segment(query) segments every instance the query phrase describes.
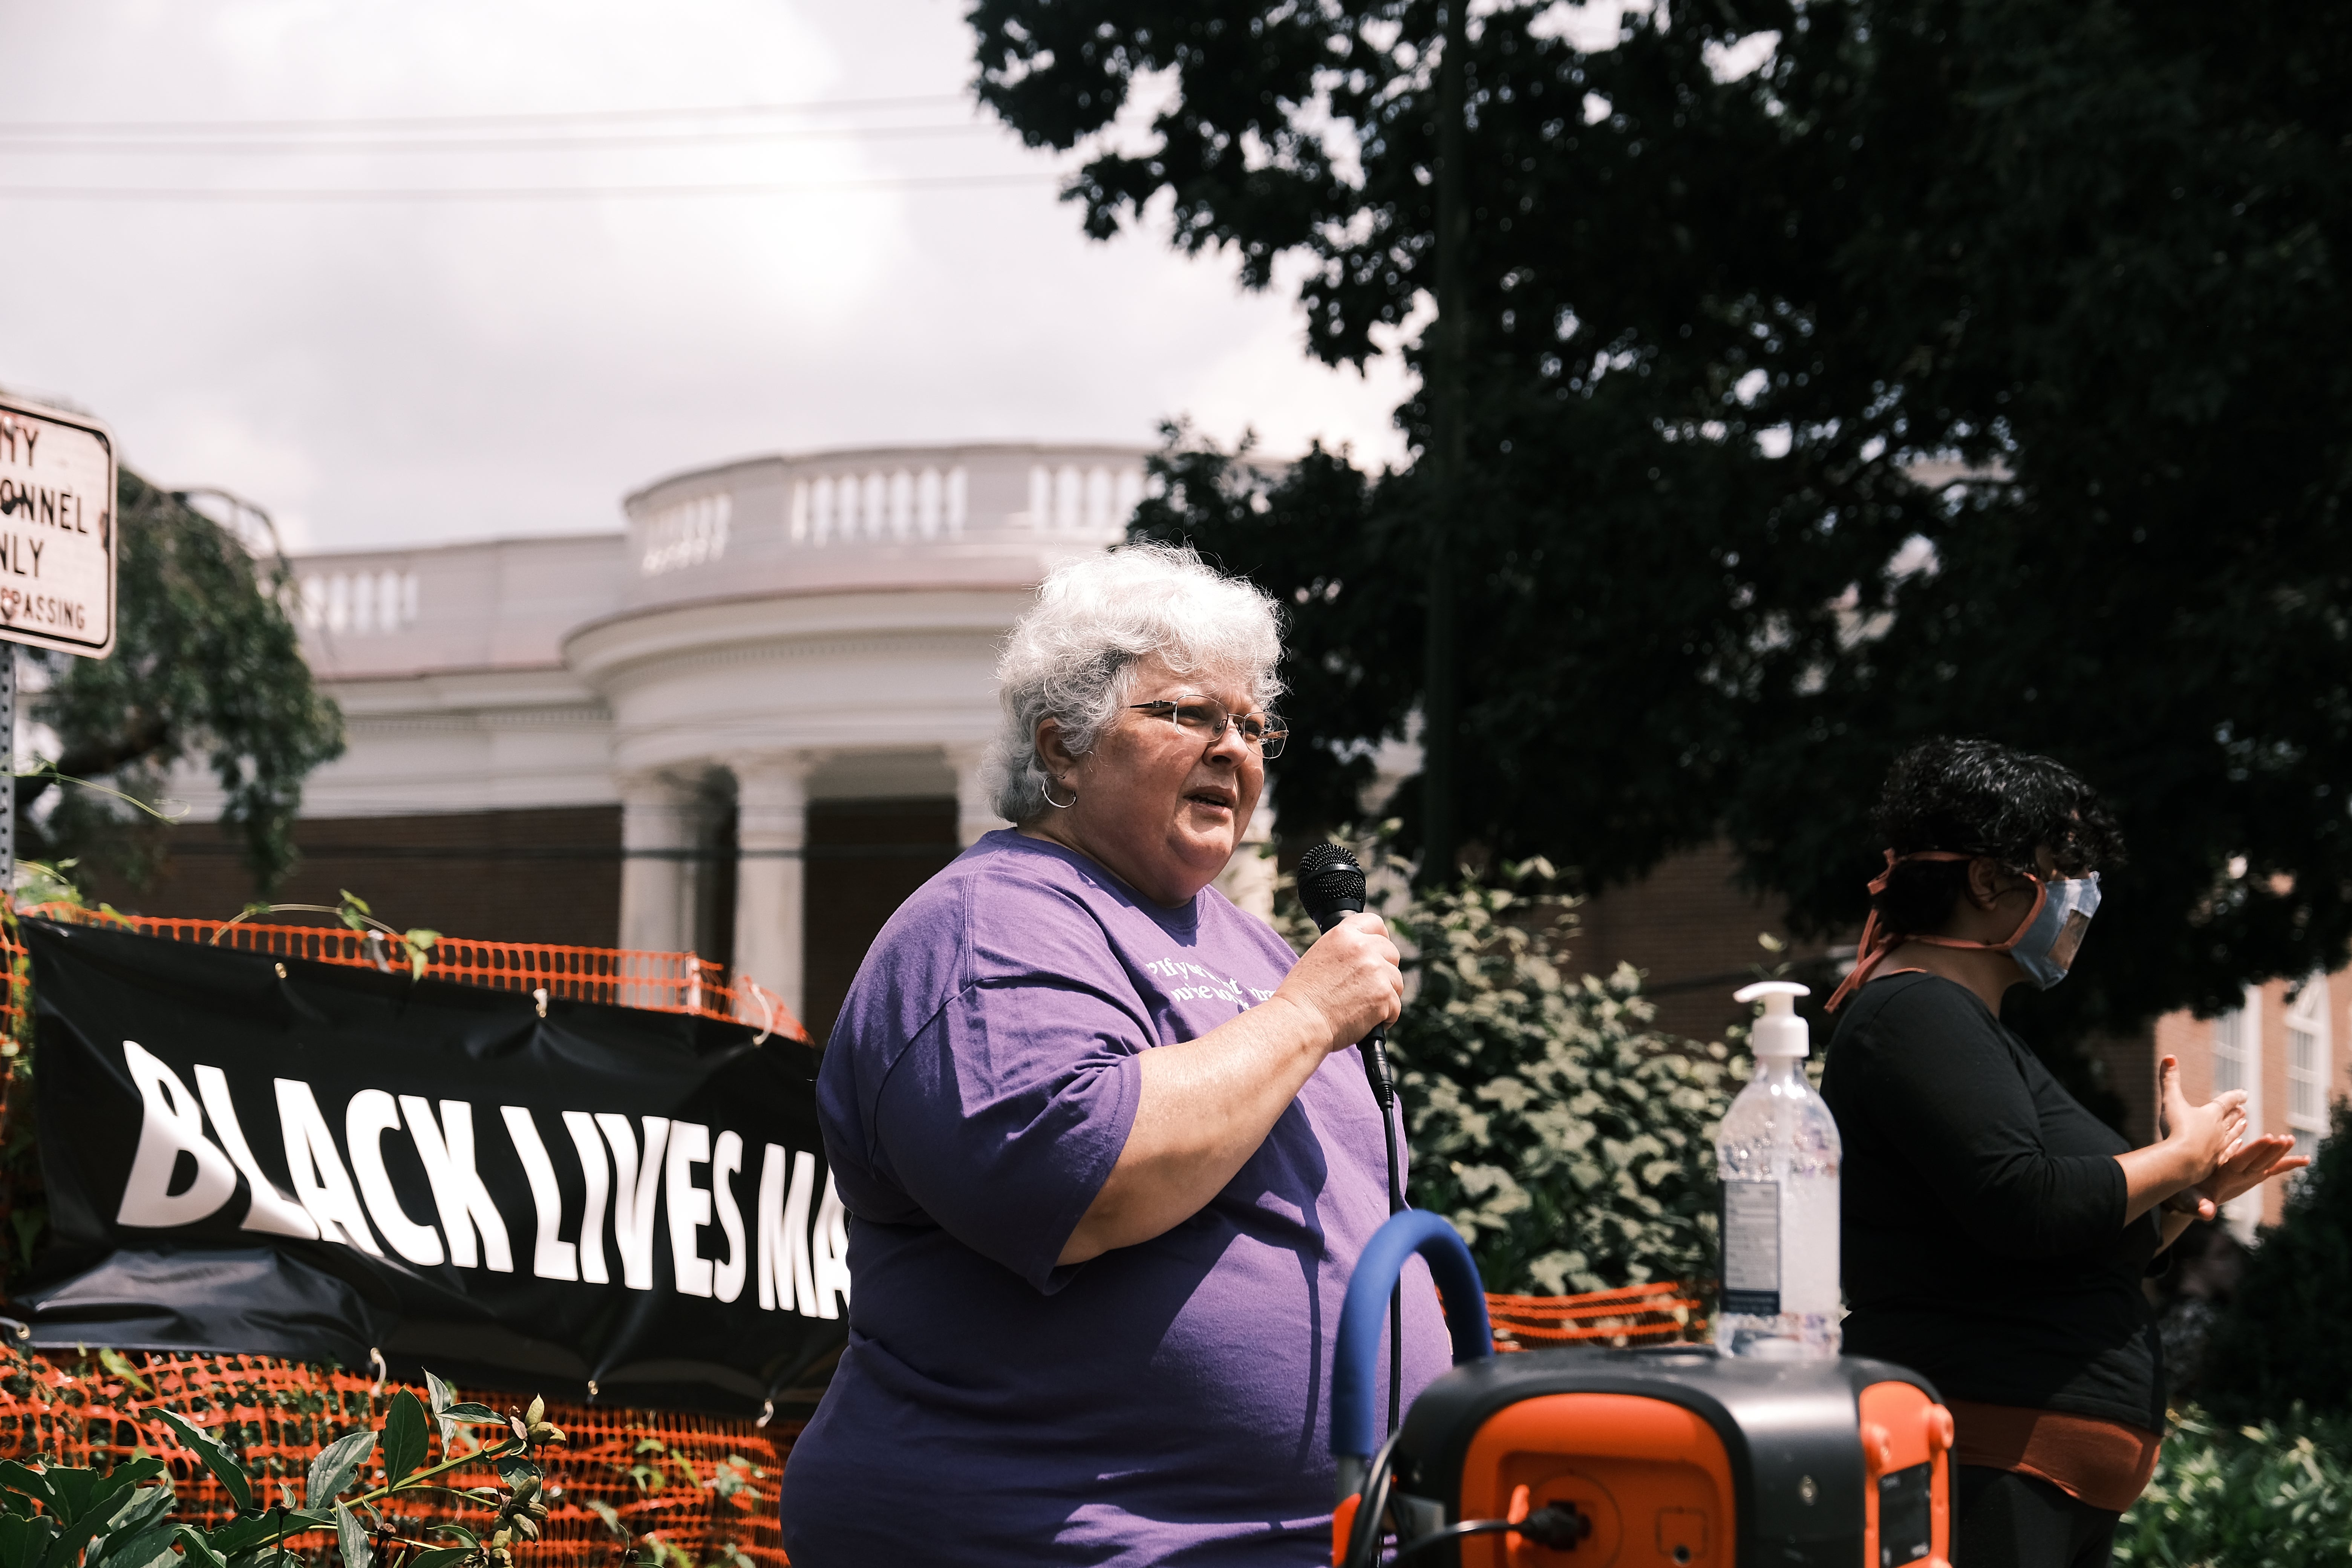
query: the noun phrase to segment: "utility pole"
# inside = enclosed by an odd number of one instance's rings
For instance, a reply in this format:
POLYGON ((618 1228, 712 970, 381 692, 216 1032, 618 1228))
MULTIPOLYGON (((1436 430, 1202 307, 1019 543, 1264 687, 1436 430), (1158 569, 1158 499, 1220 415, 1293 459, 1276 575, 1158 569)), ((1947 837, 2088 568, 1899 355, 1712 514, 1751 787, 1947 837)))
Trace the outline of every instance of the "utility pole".
POLYGON ((1464 195, 1466 0, 1448 0, 1438 73, 1438 166, 1436 172, 1436 318, 1428 386, 1433 428, 1429 456, 1432 470, 1423 721, 1422 810, 1423 850, 1420 871, 1423 885, 1442 886, 1454 880, 1459 849, 1457 606, 1452 534, 1462 513, 1466 486, 1465 364, 1468 325, 1464 275, 1467 225, 1464 195))

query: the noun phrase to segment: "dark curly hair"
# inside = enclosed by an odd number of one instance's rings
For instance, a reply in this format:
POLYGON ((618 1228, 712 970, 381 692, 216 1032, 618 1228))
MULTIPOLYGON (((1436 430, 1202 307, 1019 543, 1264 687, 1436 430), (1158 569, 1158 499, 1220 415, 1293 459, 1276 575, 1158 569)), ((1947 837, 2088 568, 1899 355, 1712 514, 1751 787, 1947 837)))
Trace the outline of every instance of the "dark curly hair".
MULTIPOLYGON (((2014 874, 2035 870, 2037 847, 2048 846, 2062 874, 2078 876, 2124 862, 2122 834, 2095 790, 2070 770, 2049 757, 2018 752, 1990 741, 1937 738, 1917 744, 1895 761, 1873 818, 1881 841, 1898 857, 1924 850, 1949 851, 1991 858, 2014 874)), ((1899 935, 1935 933, 1945 928, 1967 886, 1967 862, 1916 861, 1895 867, 1873 903, 1883 923, 1899 935)))

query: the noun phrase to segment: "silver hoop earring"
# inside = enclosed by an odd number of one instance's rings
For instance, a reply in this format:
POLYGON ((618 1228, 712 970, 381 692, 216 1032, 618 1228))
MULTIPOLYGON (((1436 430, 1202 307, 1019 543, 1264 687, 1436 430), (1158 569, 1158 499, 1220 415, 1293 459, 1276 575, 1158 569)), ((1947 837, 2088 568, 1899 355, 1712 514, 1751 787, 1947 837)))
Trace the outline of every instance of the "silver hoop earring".
POLYGON ((1051 784, 1055 781, 1047 776, 1041 785, 1041 791, 1047 805, 1058 809, 1067 809, 1075 805, 1076 797, 1074 790, 1070 802, 1055 801, 1051 795, 1051 784))

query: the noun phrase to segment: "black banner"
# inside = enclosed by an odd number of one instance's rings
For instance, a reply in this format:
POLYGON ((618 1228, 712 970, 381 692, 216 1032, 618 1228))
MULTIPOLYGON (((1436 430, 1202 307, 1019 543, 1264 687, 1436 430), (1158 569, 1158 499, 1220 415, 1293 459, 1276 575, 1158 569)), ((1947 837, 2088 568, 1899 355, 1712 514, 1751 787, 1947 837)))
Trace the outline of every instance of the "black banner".
POLYGON ((39 1279, 12 1310, 31 1312, 34 1345, 253 1352, 363 1368, 379 1351, 398 1376, 427 1364, 442 1375, 559 1396, 741 1414, 808 1404, 845 1338, 845 1226, 816 1131, 813 1052, 721 1020, 562 1000, 509 992, 27 920, 36 1001, 38 1137, 55 1237, 39 1279))

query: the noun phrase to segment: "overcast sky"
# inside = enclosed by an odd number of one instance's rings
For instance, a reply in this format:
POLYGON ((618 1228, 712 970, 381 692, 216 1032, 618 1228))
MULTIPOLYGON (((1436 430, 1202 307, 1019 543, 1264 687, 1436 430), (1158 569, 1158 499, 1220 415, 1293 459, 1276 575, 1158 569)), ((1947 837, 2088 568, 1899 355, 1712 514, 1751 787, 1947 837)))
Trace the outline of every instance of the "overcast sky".
POLYGON ((0 0, 9 104, 0 114, 0 387, 69 399, 109 422, 129 463, 167 486, 225 486, 272 510, 295 548, 351 547, 618 527, 621 495, 666 473, 745 454, 847 445, 988 439, 1150 441, 1160 416, 1187 416, 1223 439, 1255 426, 1270 451, 1295 452, 1316 436, 1379 460, 1402 455, 1389 417, 1406 384, 1392 358, 1362 377, 1310 363, 1289 293, 1243 294, 1228 260, 1181 258, 1153 232, 1093 244, 1055 194, 1055 160, 1028 151, 969 104, 969 35, 950 0, 0 0), (127 192, 522 190, 740 184, 850 186, 751 195, 396 200, 167 200, 127 192), (832 107, 719 119, 623 118, 617 111, 814 104, 832 107), (482 148, 511 137, 677 144, 482 148), (452 123, 449 117, 605 115, 605 119, 452 123), (26 186, 118 192, 109 199, 26 195, 26 186), (412 151, 419 138, 467 142, 454 150, 412 151))

